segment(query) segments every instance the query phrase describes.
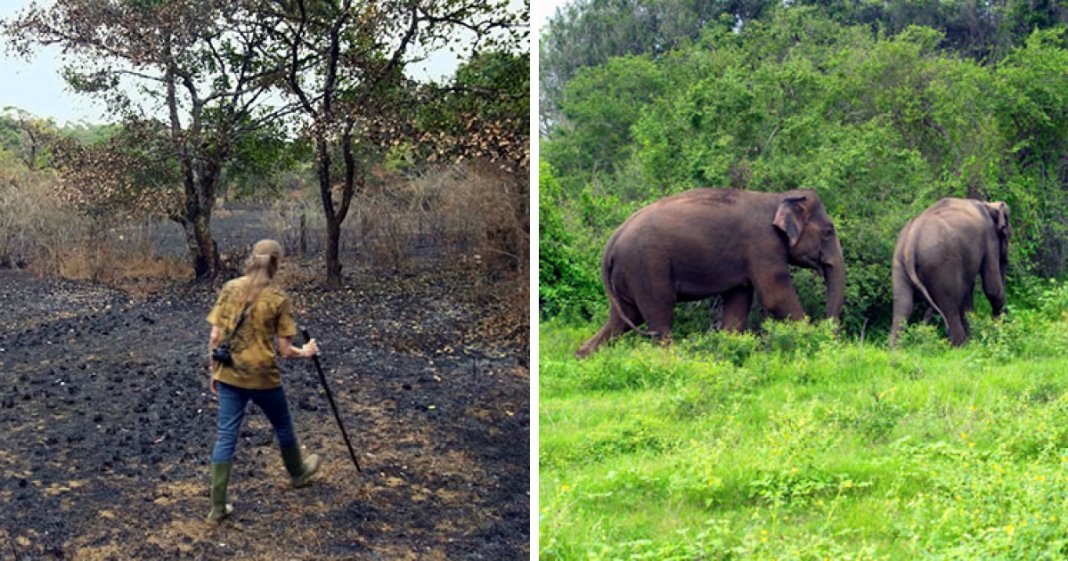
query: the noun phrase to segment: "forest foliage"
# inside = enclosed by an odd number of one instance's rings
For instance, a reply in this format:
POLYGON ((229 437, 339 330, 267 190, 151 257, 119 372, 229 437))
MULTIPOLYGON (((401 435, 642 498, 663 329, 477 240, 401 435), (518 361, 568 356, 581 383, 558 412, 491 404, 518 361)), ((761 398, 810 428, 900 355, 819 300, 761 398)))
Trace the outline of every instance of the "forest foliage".
MULTIPOLYGON (((542 317, 595 318, 607 312, 600 281, 600 256, 609 234, 633 211, 664 195, 698 187, 729 187, 770 191, 816 188, 836 224, 847 263, 846 305, 841 318, 848 333, 887 329, 891 313, 891 259, 897 234, 906 221, 943 196, 1005 201, 1012 209, 1013 230, 1008 285, 1010 307, 1027 306, 1037 296, 1042 278, 1063 278, 1068 271, 1068 132, 1068 33, 1065 10, 1054 6, 1044 15, 996 2, 968 34, 958 25, 975 6, 965 2, 933 3, 886 3, 880 5, 764 5, 749 12, 679 13, 673 32, 662 31, 670 22, 658 18, 659 38, 586 50, 602 56, 580 61, 561 43, 591 18, 645 14, 684 2, 641 2, 643 10, 627 10, 611 2, 581 1, 551 21, 542 46, 543 74, 555 77, 543 87, 540 276, 542 317)), ((793 276, 808 314, 820 317, 824 292, 819 280, 803 271, 793 276)))

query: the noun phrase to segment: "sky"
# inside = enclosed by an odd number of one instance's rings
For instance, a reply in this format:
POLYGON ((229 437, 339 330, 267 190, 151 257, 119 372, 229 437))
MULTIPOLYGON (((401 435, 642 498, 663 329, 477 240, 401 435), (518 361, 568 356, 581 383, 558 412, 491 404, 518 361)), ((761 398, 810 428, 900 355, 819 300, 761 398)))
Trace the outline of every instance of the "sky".
MULTIPOLYGON (((16 107, 40 117, 51 118, 58 125, 83 123, 99 124, 107 121, 104 105, 87 95, 72 93, 59 74, 62 63, 59 49, 55 47, 39 48, 33 57, 28 61, 16 56, 8 50, 4 37, 0 36, 0 84, 6 85, 0 89, 0 110, 9 107, 16 107)), ((427 60, 412 66, 410 76, 438 80, 452 75, 459 62, 456 56, 448 52, 433 53, 427 60)), ((30 0, 0 0, 0 19, 10 19, 31 4, 30 0)), ((516 9, 522 9, 523 0, 511 0, 511 5, 516 9)), ((533 4, 555 5, 562 2, 558 0, 543 2, 534 0, 533 4)), ((38 4, 49 4, 49 2, 39 0, 38 4)))
POLYGON ((555 13, 556 9, 564 6, 573 3, 573 0, 533 0, 531 4, 531 23, 533 28, 538 32, 534 35, 540 34, 542 28, 551 16, 555 13))
MULTIPOLYGON (((58 124, 71 123, 82 121, 97 123, 102 121, 99 116, 103 113, 103 106, 94 103, 86 96, 75 95, 69 91, 59 74, 58 48, 41 49, 33 60, 26 61, 9 52, 6 41, 0 36, 0 83, 7 85, 0 89, 0 110, 12 106, 28 111, 36 115, 52 117, 58 124)), ((0 0, 0 19, 8 19, 16 15, 28 2, 21 0, 0 0)))

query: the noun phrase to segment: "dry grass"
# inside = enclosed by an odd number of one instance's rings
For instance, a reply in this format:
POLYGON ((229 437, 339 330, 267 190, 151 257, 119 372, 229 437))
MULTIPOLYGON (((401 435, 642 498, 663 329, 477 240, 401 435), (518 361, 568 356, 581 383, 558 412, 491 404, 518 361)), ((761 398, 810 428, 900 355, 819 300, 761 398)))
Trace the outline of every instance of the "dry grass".
POLYGON ((529 184, 527 176, 503 173, 495 167, 470 164, 439 169, 411 179, 394 181, 391 186, 367 193, 355 201, 349 230, 350 242, 360 247, 362 256, 376 265, 404 271, 425 248, 450 262, 472 265, 480 273, 471 279, 469 291, 486 310, 485 319, 479 330, 485 335, 526 338, 529 322, 529 184))
POLYGON ((77 235, 71 236, 72 242, 58 248, 46 247, 43 258, 34 259, 31 269, 43 274, 49 274, 76 280, 90 280, 123 286, 134 284, 139 285, 191 279, 193 275, 192 267, 187 263, 176 258, 159 256, 146 237, 143 226, 131 225, 120 228, 103 229, 93 224, 77 235))
MULTIPOLYGON (((408 269, 421 256, 434 255, 477 263, 490 275, 526 271, 529 252, 529 184, 527 174, 506 174, 494 166, 472 163, 432 169, 415 178, 377 173, 375 181, 356 195, 342 229, 341 246, 355 251, 363 264, 401 271, 408 269)), ((289 255, 319 255, 324 245, 325 221, 317 190, 309 189, 300 197, 275 202, 270 219, 271 227, 289 255)))
POLYGON ((78 230, 84 227, 84 220, 72 211, 64 207, 53 191, 54 176, 46 172, 33 172, 13 166, 0 165, 0 266, 24 268, 66 245, 72 245, 78 230))
MULTIPOLYGON (((342 245, 355 249, 363 262, 402 271, 412 264, 413 258, 426 251, 457 259, 473 260, 483 265, 487 272, 517 271, 526 265, 529 239, 529 222, 527 177, 502 173, 490 166, 464 165, 435 169, 416 177, 388 176, 357 195, 352 204, 349 217, 343 225, 342 245)), ((279 234, 283 238, 294 236, 298 229, 292 212, 280 211, 279 234)), ((309 231, 321 232, 322 215, 317 204, 301 208, 306 215, 309 231)))
POLYGON ((188 264, 173 258, 158 257, 153 254, 125 254, 110 247, 87 248, 83 246, 69 250, 63 250, 55 254, 52 261, 33 267, 40 272, 57 274, 62 277, 77 280, 91 280, 112 283, 121 283, 130 280, 167 280, 181 278, 192 278, 192 269, 188 264))
MULTIPOLYGON (((527 174, 509 174, 492 165, 470 163, 433 169, 414 177, 377 173, 374 182, 358 193, 342 226, 342 250, 355 250, 358 265, 395 273, 417 272, 417 268, 444 263, 463 266, 474 273, 468 283, 469 292, 487 311, 482 331, 494 331, 501 335, 526 331, 529 321, 529 182, 527 174)), ((289 255, 320 256, 324 244, 325 221, 317 189, 309 189, 301 195, 276 203, 271 214, 271 227, 289 255)), ((317 268, 313 271, 283 270, 297 282, 317 279, 322 272, 317 268)))
POLYGON ((445 222, 442 230, 453 247, 472 249, 488 272, 520 271, 526 266, 529 246, 529 189, 527 177, 503 173, 492 167, 468 166, 451 170, 437 184, 441 198, 438 220, 445 222))
MULTIPOLYGON (((525 330, 529 297, 529 187, 526 175, 506 174, 492 166, 475 163, 434 169, 416 177, 383 176, 356 197, 343 227, 342 248, 356 251, 358 265, 392 273, 406 273, 425 266, 458 265, 473 272, 466 288, 485 310, 485 330, 504 335, 525 330)), ((54 195, 52 173, 17 171, 0 166, 0 267, 16 265, 42 274, 114 284, 132 292, 147 292, 164 283, 192 279, 193 271, 184 258, 160 258, 153 224, 110 216, 93 219, 66 206, 54 195)), ((277 202, 270 213, 272 226, 287 255, 309 257, 322 254, 326 226, 317 192, 310 190, 302 196, 277 202)), ((292 268, 282 271, 284 284, 302 284, 317 280, 322 272, 317 264, 312 269, 292 268)), ((219 208, 216 215, 222 216, 228 211, 219 208)))
POLYGON ((124 284, 132 280, 164 281, 192 278, 191 266, 175 259, 159 257, 150 239, 152 226, 147 223, 123 219, 118 216, 90 217, 65 204, 58 198, 54 189, 55 176, 47 171, 32 172, 9 166, 0 166, 0 266, 27 268, 39 274, 57 276, 72 279, 124 284))
POLYGON ((307 257, 321 253, 323 245, 323 232, 325 232, 325 221, 320 201, 307 198, 305 194, 304 198, 282 200, 274 202, 269 220, 271 228, 276 232, 275 237, 283 246, 286 255, 307 257))

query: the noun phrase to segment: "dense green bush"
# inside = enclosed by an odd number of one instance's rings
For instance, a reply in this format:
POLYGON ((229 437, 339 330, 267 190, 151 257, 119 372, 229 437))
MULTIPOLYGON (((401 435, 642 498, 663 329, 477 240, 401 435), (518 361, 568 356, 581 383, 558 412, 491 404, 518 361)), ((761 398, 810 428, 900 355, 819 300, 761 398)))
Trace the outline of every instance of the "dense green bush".
MULTIPOLYGON (((890 262, 898 232, 907 220, 941 197, 956 196, 1006 201, 1012 209, 1013 230, 1009 296, 1027 296, 1011 285, 1025 286, 1034 277, 1062 277, 1068 272, 1068 216, 1062 211, 1068 203, 1068 134, 1068 45, 1064 26, 1038 31, 994 62, 963 58, 946 48, 942 31, 908 25, 892 36, 873 32, 865 26, 843 26, 813 7, 775 8, 737 30, 717 19, 709 23, 697 41, 683 43, 657 57, 627 56, 578 70, 559 101, 563 118, 543 138, 543 159, 553 168, 553 195, 542 199, 544 223, 541 236, 544 267, 558 268, 564 247, 575 270, 541 277, 542 317, 603 315, 607 307, 599 280, 600 253, 608 236, 631 212, 667 194, 697 187, 731 187, 773 191, 815 188, 835 221, 847 262, 847 289, 841 324, 846 334, 887 333, 891 314, 890 262)), ((825 292, 820 280, 794 273, 800 297, 810 316, 821 316, 825 292)), ((1018 309, 1032 305, 1030 299, 1009 300, 1018 309)))
POLYGON ((589 246, 576 243, 580 237, 574 224, 569 223, 562 209, 563 202, 559 185, 553 177, 550 166, 543 162, 540 164, 539 187, 539 223, 541 242, 539 249, 539 298, 541 313, 550 316, 575 314, 588 316, 592 303, 599 291, 600 281, 599 269, 589 257, 589 246), (582 250, 587 249, 585 257, 582 250))

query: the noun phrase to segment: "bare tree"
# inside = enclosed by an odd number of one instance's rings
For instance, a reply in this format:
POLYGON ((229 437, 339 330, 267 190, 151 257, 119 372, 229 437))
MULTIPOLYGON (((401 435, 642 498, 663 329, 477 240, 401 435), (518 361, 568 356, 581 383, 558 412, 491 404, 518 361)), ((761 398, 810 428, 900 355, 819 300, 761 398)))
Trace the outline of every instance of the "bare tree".
POLYGON ((215 277, 221 265, 210 225, 216 189, 224 166, 232 158, 235 142, 285 111, 264 103, 266 93, 282 75, 256 57, 261 42, 267 40, 267 32, 256 23, 253 3, 242 0, 179 0, 152 2, 101 0, 58 0, 48 8, 34 4, 1 27, 16 51, 28 56, 38 45, 60 45, 66 57, 65 78, 75 90, 101 96, 114 116, 129 120, 158 120, 166 124, 168 142, 159 144, 163 157, 175 159, 178 165, 182 204, 172 217, 182 224, 198 281, 215 277))
POLYGON ((327 225, 326 264, 328 285, 341 285, 340 230, 366 171, 353 151, 356 143, 378 141, 403 127, 389 124, 393 119, 407 120, 399 101, 416 99, 414 86, 403 76, 404 67, 437 47, 473 51, 505 41, 515 41, 518 30, 525 29, 525 13, 508 10, 508 0, 398 0, 386 2, 274 0, 262 21, 266 29, 274 29, 273 55, 287 64, 286 83, 289 95, 296 99, 307 121, 307 130, 315 147, 320 192, 327 225), (334 158, 340 155, 342 166, 335 166, 334 158))

